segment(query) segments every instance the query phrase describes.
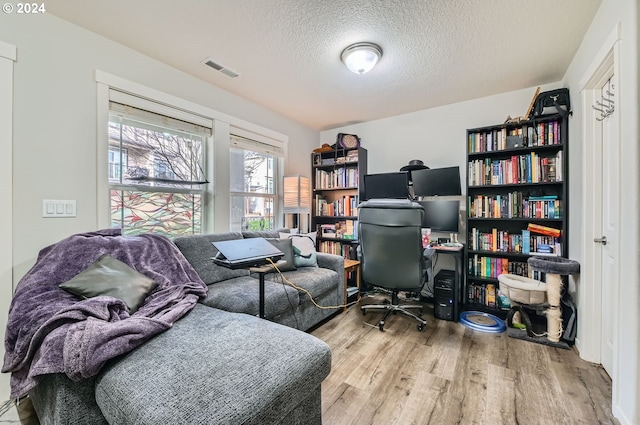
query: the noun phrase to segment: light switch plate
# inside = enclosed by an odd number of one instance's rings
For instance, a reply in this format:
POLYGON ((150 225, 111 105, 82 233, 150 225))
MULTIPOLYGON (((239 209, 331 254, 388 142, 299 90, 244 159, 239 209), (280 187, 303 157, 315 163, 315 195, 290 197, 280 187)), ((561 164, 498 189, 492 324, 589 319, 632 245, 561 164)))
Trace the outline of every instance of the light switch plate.
POLYGON ((76 217, 76 200, 56 200, 44 199, 42 203, 42 217, 48 218, 65 217, 76 217))

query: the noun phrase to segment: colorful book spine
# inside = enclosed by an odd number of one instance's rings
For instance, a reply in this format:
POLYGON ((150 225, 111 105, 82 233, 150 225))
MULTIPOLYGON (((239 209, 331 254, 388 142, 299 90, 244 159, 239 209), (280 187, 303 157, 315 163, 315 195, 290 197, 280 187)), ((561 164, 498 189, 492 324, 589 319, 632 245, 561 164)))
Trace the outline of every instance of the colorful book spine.
POLYGON ((532 232, 555 237, 560 237, 561 231, 562 230, 550 227, 532 223, 529 223, 526 229, 532 232))

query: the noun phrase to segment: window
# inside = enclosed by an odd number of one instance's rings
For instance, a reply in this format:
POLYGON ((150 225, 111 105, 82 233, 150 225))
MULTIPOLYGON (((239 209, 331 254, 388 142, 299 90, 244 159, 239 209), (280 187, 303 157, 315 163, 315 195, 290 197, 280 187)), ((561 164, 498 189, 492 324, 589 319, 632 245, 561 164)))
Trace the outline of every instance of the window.
POLYGON ((171 237, 201 233, 205 192, 208 182, 204 173, 204 162, 206 141, 211 135, 211 129, 163 115, 115 102, 110 102, 109 115, 109 177, 111 226, 122 228, 123 234, 155 233, 171 237))
POLYGON ((282 167, 283 149, 277 146, 249 139, 232 134, 230 152, 230 184, 231 206, 231 231, 252 230, 267 230, 276 228, 277 207, 278 203, 277 183, 280 179, 280 171, 282 167))

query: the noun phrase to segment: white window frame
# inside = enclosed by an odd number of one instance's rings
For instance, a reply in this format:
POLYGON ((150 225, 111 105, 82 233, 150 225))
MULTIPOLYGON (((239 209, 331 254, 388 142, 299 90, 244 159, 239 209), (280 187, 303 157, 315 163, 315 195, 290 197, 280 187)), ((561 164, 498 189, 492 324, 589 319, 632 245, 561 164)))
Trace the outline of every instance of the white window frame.
MULTIPOLYGON (((187 111, 214 120, 214 134, 211 146, 207 146, 207 158, 205 172, 211 182, 207 188, 206 211, 206 221, 203 215, 203 232, 208 233, 228 231, 230 222, 229 193, 229 170, 228 163, 230 132, 231 126, 277 143, 284 149, 285 163, 288 153, 289 136, 270 129, 210 108, 97 69, 94 76, 97 90, 97 113, 96 138, 97 142, 96 169, 97 175, 96 208, 97 213, 96 222, 99 228, 109 227, 110 221, 109 207, 110 203, 108 183, 108 136, 107 132, 109 115, 109 88, 114 89, 158 103, 170 106, 175 109, 187 111)), ((280 194, 282 182, 277 182, 280 194)))
MULTIPOLYGON (((212 120, 175 109, 112 89, 109 91, 110 107, 110 114, 109 128, 114 123, 149 130, 155 133, 162 133, 167 132, 189 138, 193 137, 202 141, 202 160, 207 162, 207 145, 212 136, 213 128, 212 120)), ((201 184, 184 186, 150 182, 138 183, 133 181, 121 180, 115 181, 110 178, 109 183, 110 191, 115 190, 121 192, 132 191, 142 193, 155 193, 194 195, 200 195, 200 219, 196 224, 200 234, 206 219, 206 185, 201 184)), ((172 178, 168 176, 158 176, 157 172, 162 164, 170 165, 165 161, 159 162, 160 156, 154 154, 149 167, 149 177, 172 178)), ((206 173, 201 173, 203 164, 195 164, 197 168, 193 171, 202 179, 206 177, 206 173)), ((128 226, 122 223, 124 233, 129 234, 128 226)), ((177 233, 169 236, 185 235, 183 233, 177 233)), ((109 155, 114 146, 109 145, 109 155)), ((123 178, 126 173, 121 169, 123 178)), ((108 162, 109 168, 112 163, 108 162)))
MULTIPOLYGON (((246 150, 273 156, 273 170, 274 174, 272 179, 273 193, 259 193, 240 191, 234 191, 230 189, 230 199, 233 197, 256 197, 269 198, 273 200, 273 209, 272 216, 275 229, 283 226, 282 219, 282 187, 285 153, 284 144, 280 142, 236 127, 232 127, 229 145, 229 150, 234 149, 246 150)), ((245 230, 234 228, 232 206, 230 201, 230 215, 229 226, 232 231, 245 230)))

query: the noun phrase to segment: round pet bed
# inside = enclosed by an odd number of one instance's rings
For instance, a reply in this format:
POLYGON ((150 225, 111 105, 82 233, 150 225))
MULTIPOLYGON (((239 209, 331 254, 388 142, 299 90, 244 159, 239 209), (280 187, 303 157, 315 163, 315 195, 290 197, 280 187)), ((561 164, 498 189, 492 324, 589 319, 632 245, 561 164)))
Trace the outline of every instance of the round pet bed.
POLYGON ((546 303, 547 283, 522 276, 510 274, 502 274, 498 276, 499 288, 502 294, 509 298, 512 302, 527 305, 536 305, 546 303))
POLYGON ((475 330, 492 333, 500 333, 506 330, 505 322, 501 319, 491 314, 477 311, 465 311, 460 314, 459 321, 460 323, 469 328, 475 330))

